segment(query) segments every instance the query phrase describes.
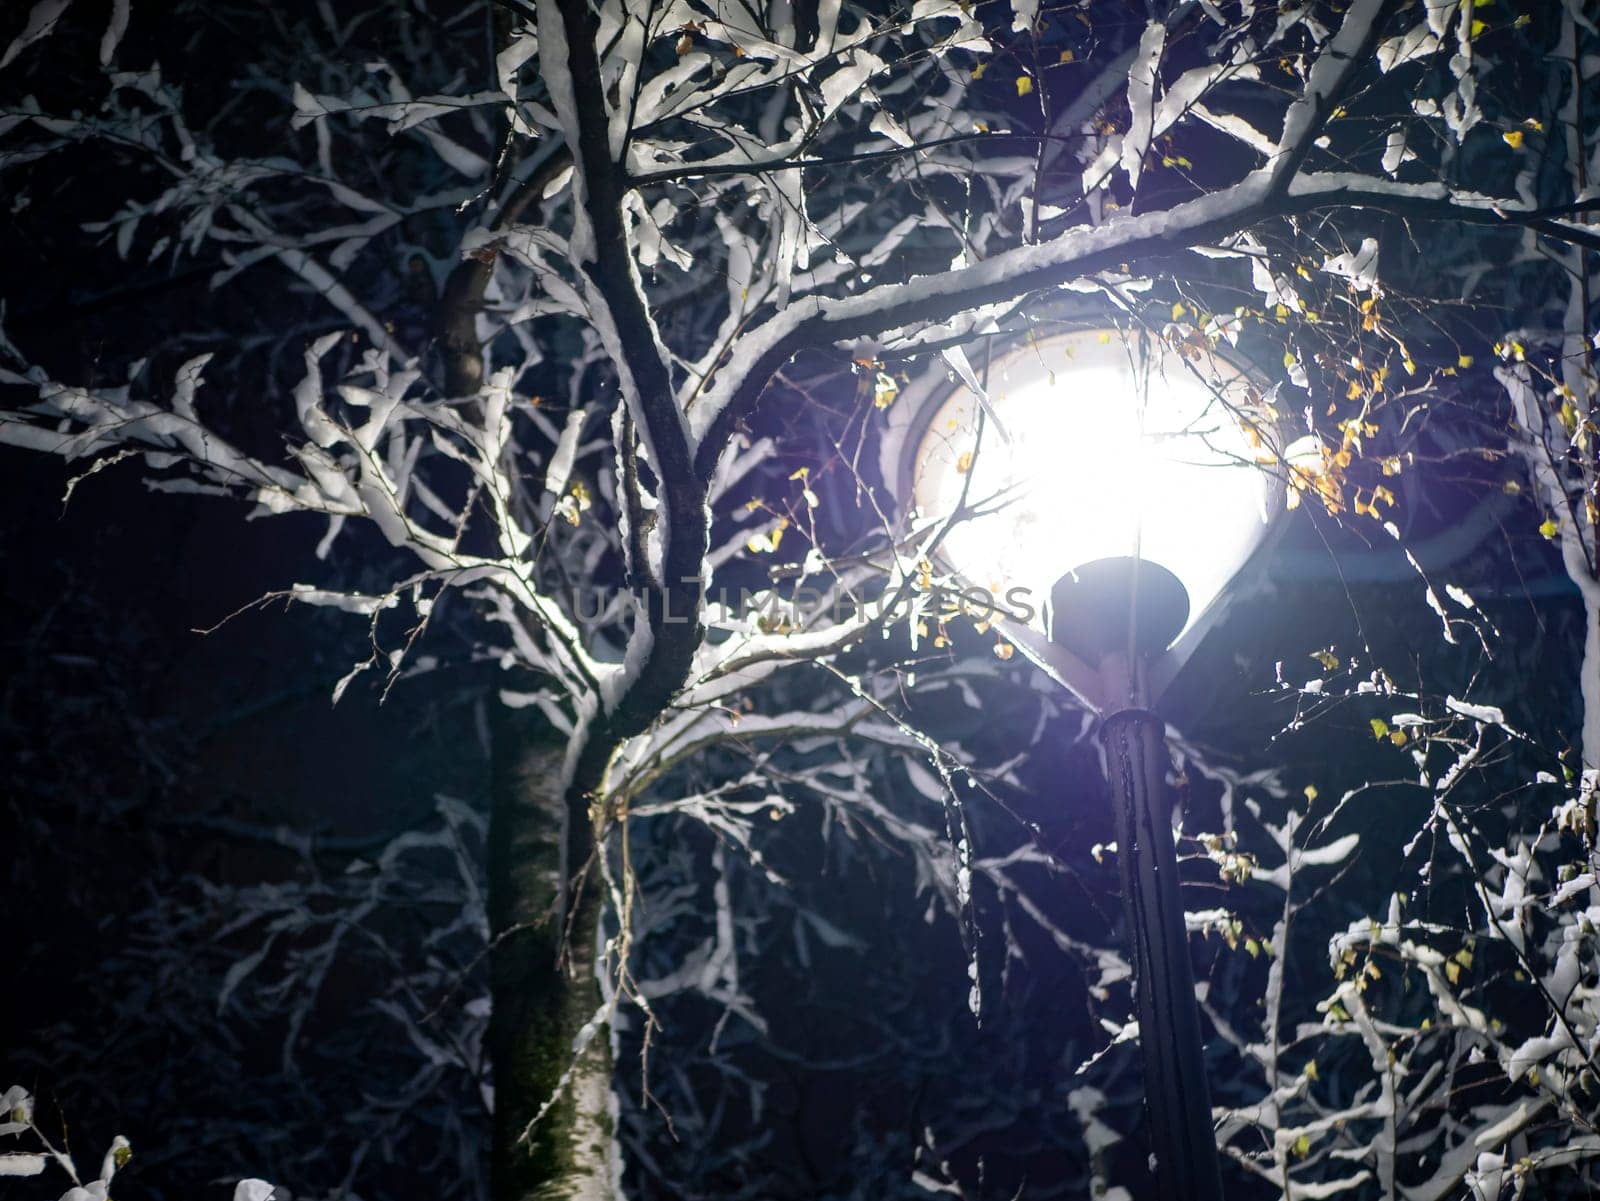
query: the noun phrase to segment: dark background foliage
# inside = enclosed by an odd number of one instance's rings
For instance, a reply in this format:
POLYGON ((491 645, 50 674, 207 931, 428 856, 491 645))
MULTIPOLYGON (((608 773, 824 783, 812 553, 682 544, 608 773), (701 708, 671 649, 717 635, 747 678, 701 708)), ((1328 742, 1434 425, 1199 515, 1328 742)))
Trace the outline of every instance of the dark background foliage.
MULTIPOLYGON (((228 927, 264 902, 249 890, 293 885, 334 911, 355 904, 338 886, 400 832, 438 828, 437 794, 483 809, 482 680, 441 671, 400 683, 386 700, 359 683, 334 707, 327 690, 361 646, 361 622, 338 615, 252 611, 198 634, 293 572, 316 532, 249 524, 207 499, 151 495, 115 469, 85 483, 63 511, 59 466, 7 453, 4 610, 7 905, 6 1067, 86 1149, 124 1132, 138 1151, 126 1186, 148 1196, 190 1196, 199 1182, 268 1173, 314 1195, 346 1179, 359 1195, 473 1195, 484 1130, 477 1081, 461 1070, 440 1072, 410 1104, 428 1057, 379 1012, 430 957, 451 963, 412 1004, 441 1038, 482 986, 481 941, 465 930, 441 948, 429 935, 446 918, 429 903, 458 876, 453 855, 428 854, 365 926, 381 940, 349 940, 309 1005, 289 1063, 283 1047, 302 996, 255 996, 248 981, 217 1010, 230 967, 260 948, 264 926, 228 927)), ((867 842, 825 836, 814 813, 777 822, 765 858, 831 926, 804 941, 779 919, 748 931, 744 981, 766 1023, 763 1031, 691 994, 663 1003, 647 1062, 625 1053, 619 1075, 629 1120, 660 1173, 689 1196, 872 1197, 887 1164, 913 1162, 929 1130, 983 1196, 1061 1196, 1081 1178, 1081 1135, 1067 1103, 1076 1069, 1106 1043, 1080 962, 1020 921, 1022 959, 1002 954, 1010 907, 980 889, 973 931, 986 999, 981 1025, 968 1010, 967 954, 958 929, 917 890, 909 864, 867 842), (730 1069, 761 1086, 761 1112, 726 1084, 730 1069)), ((1295 698, 1271 691, 1275 660, 1304 661, 1308 648, 1369 640, 1378 659, 1444 690, 1463 682, 1477 657, 1444 646, 1412 580, 1343 580, 1308 519, 1277 551, 1276 583, 1246 599, 1181 681, 1170 710, 1181 729, 1246 768, 1270 754, 1294 789, 1312 781, 1329 798, 1366 780, 1407 775, 1402 755, 1365 732, 1367 714, 1343 705, 1291 731, 1295 698)), ((1021 663, 993 686, 982 709, 933 699, 915 710, 925 728, 1000 760, 1029 748, 1022 789, 970 807, 980 852, 999 855, 1032 836, 1069 867, 1035 887, 1061 928, 1090 941, 1115 922, 1114 872, 1089 852, 1112 837, 1096 760, 1073 711, 1038 722, 1037 688, 1021 663)), ((1536 545, 1490 527, 1451 574, 1468 583, 1502 632, 1493 669, 1512 719, 1533 730, 1563 728, 1574 702, 1565 660, 1578 616, 1536 545)), ((1330 933, 1386 897, 1401 867, 1399 848, 1426 815, 1426 797, 1399 789, 1341 813, 1332 834, 1358 828, 1364 848, 1333 903, 1312 918, 1330 933)), ((665 845, 637 845, 700 895, 642 953, 641 971, 668 970, 707 935, 713 838, 688 843, 674 830, 665 845)), ((1137 1122, 1137 1061, 1118 1048, 1092 1077, 1130 1127, 1137 1122)), ((1211 987, 1244 997, 1262 987, 1262 965, 1236 953, 1214 957, 1211 987)), ((733 852, 723 859, 736 911, 761 913, 762 874, 733 852)), ((1190 829, 1218 829, 1216 787, 1190 774, 1190 829)), ((1329 968, 1311 956, 1293 962, 1297 996, 1322 996, 1329 968)), ((1196 860, 1190 878, 1223 897, 1214 867, 1196 860)), ((1374 571, 1349 543, 1336 547, 1356 578, 1374 571)), ((1248 887, 1225 897, 1251 922, 1248 887)), ((1272 918, 1261 910, 1249 930, 1264 937, 1272 918)), ((482 836, 467 830, 462 846, 476 858, 482 836)), ((977 638, 958 653, 988 654, 977 638)))

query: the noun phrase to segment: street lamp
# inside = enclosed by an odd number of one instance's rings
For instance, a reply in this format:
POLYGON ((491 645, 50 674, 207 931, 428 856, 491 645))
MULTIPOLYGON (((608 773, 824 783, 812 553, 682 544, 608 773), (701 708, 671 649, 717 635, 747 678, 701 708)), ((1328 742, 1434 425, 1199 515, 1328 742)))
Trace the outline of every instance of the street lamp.
POLYGON ((1226 588, 1263 542, 1285 505, 1275 416, 1238 362, 1202 341, 1171 347, 1151 337, 1088 329, 1011 348, 993 359, 983 380, 960 358, 961 384, 932 383, 898 421, 890 453, 898 453, 899 493, 912 504, 914 520, 940 532, 937 555, 964 583, 996 597, 1050 596, 1031 624, 1002 618, 1009 638, 1101 715, 1100 736, 1116 808, 1118 856, 1131 948, 1148 1108, 1161 1197, 1175 1201, 1221 1201, 1221 1188, 1166 785, 1165 723, 1149 709, 1221 611, 1226 588))

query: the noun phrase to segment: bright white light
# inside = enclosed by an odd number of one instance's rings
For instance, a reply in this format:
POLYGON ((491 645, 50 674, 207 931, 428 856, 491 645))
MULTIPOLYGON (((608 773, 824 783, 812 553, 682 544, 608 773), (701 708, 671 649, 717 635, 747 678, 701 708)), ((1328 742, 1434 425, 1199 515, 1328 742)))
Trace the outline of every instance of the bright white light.
POLYGON ((1276 489, 1258 440, 1270 432, 1237 369, 1209 353, 1191 360, 1153 348, 1143 363, 1137 345, 1097 331, 1050 339, 1019 350, 993 364, 988 392, 1010 441, 986 418, 979 439, 979 404, 966 388, 958 388, 934 413, 921 442, 913 487, 918 510, 924 518, 943 518, 964 504, 979 514, 951 528, 939 555, 972 586, 986 588, 1002 602, 1008 589, 1026 588, 1029 604, 1039 610, 1057 578, 1084 563, 1111 556, 1140 556, 1174 571, 1190 594, 1191 625, 1243 564, 1264 533, 1276 489))

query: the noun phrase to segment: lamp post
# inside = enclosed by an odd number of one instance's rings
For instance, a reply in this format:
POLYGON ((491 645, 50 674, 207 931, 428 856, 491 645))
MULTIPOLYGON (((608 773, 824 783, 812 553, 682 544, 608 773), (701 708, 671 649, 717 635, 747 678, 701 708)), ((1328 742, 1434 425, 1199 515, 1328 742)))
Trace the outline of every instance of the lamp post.
POLYGON ((1052 593, 1052 640, 1096 665, 1104 704, 1099 729, 1115 811, 1117 853, 1132 957, 1146 1096, 1160 1197, 1182 1201, 1222 1201, 1204 1057, 1165 779, 1169 763, 1164 721, 1149 709, 1147 669, 1151 658, 1164 652, 1186 623, 1190 604, 1182 583, 1169 571, 1146 560, 1126 557, 1094 561, 1063 577, 1052 593))
POLYGON ((966 370, 963 385, 932 383, 910 406, 886 452, 899 458, 893 477, 919 520, 942 529, 941 558, 966 582, 1002 596, 1048 587, 1051 601, 1044 622, 1001 621, 1009 640, 1100 715, 1100 733, 1115 809, 1118 853, 1159 1195, 1166 1201, 1222 1201, 1217 1156, 1171 821, 1164 722, 1149 708, 1223 610, 1227 586, 1262 544, 1284 506, 1282 479, 1264 465, 1284 461, 1272 410, 1231 355, 1189 348, 1184 354, 1109 330, 1088 330, 1021 346, 997 357, 985 383, 966 370))

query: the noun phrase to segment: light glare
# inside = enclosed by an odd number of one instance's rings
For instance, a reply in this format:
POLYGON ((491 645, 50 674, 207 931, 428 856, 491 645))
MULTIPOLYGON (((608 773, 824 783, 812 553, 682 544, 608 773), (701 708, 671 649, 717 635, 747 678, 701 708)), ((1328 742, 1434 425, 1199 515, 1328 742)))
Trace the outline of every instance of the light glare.
POLYGON ((953 526, 942 543, 941 556, 969 585, 986 588, 1002 602, 1008 589, 1025 588, 1036 610, 1061 575, 1093 559, 1137 555, 1173 570, 1190 594, 1191 625, 1249 556, 1264 532, 1274 482, 1260 462, 1262 429, 1250 415, 1250 389, 1236 368, 1207 354, 1195 362, 1155 350, 1140 365, 1138 349, 1118 335, 1072 334, 1020 349, 995 364, 988 394, 1010 440, 1001 437, 993 420, 983 419, 979 442, 980 407, 970 391, 960 387, 935 411, 922 439, 914 490, 921 516, 944 518, 964 504, 976 515, 953 526))

